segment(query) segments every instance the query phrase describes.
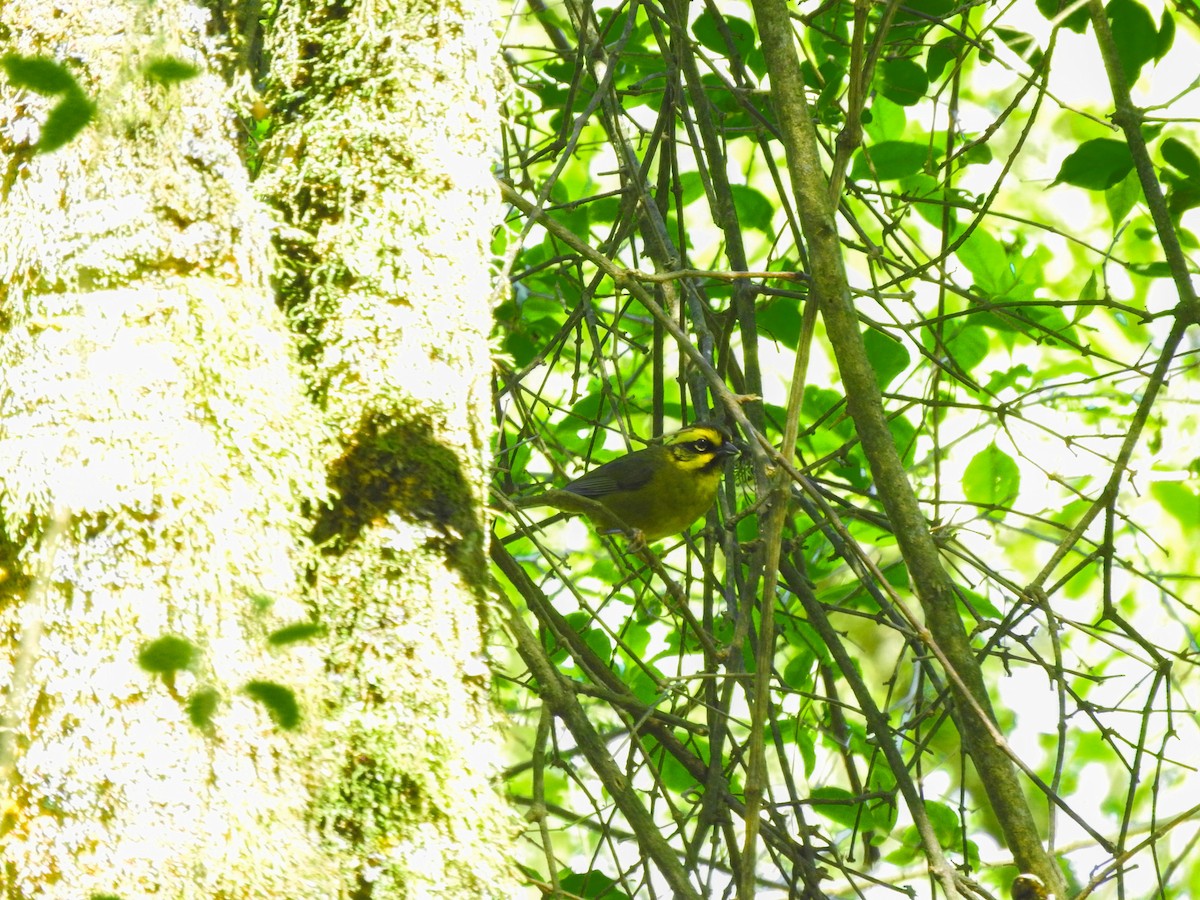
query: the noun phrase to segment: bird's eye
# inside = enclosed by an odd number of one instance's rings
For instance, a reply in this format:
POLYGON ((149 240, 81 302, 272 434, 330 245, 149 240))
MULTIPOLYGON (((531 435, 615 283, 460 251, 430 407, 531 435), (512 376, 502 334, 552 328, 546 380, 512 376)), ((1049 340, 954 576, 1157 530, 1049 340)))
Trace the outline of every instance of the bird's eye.
POLYGON ((692 448, 698 453, 706 453, 715 449, 713 443, 707 439, 699 439, 692 443, 692 448))

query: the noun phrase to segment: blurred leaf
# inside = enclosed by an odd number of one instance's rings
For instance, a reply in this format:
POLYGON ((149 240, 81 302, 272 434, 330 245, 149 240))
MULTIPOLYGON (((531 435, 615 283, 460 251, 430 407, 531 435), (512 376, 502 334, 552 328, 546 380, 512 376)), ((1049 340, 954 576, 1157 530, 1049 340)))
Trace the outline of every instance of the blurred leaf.
MULTIPOLYGON (((1173 221, 1178 225, 1179 219, 1183 213, 1200 205, 1200 178, 1193 179, 1189 178, 1171 186, 1168 198, 1168 208, 1173 221)), ((1189 232, 1183 229, 1179 229, 1180 242, 1185 246, 1195 247, 1195 243, 1188 240, 1189 232)))
POLYGON ((1020 470, 1011 457, 993 443, 984 450, 975 455, 965 469, 963 477, 963 488, 966 499, 971 503, 992 507, 1008 507, 1018 496, 1020 484, 1020 470))
POLYGON ((566 870, 559 875, 559 888, 569 896, 581 898, 585 900, 630 900, 629 895, 619 889, 617 881, 599 870, 592 870, 581 873, 566 870))
POLYGON ((958 59, 963 47, 963 39, 957 36, 949 36, 941 39, 929 49, 927 56, 927 74, 930 81, 936 80, 950 63, 958 59))
POLYGON ((886 388, 894 378, 906 369, 911 361, 908 351, 900 341, 875 328, 870 328, 865 331, 863 338, 868 358, 875 372, 877 381, 881 389, 886 388))
POLYGON ((1171 137, 1164 140, 1160 148, 1161 155, 1166 162, 1183 174, 1192 177, 1200 177, 1200 159, 1190 146, 1175 138, 1171 137))
MULTIPOLYGON (((661 699, 662 689, 641 664, 632 668, 625 674, 624 679, 633 694, 644 704, 651 706, 655 704, 661 699)), ((606 654, 600 658, 607 658, 606 654)))
POLYGON ((893 438, 894 443, 903 463, 907 466, 914 462, 917 445, 917 429, 905 416, 894 416, 888 419, 888 426, 893 438))
POLYGON ((855 154, 851 168, 851 177, 857 180, 874 178, 881 181, 894 180, 923 171, 930 158, 930 148, 925 144, 895 140, 877 143, 862 149, 855 154))
POLYGON ((723 55, 727 54, 730 48, 722 31, 722 25, 732 41, 733 49, 744 58, 757 47, 758 42, 753 25, 744 19, 731 15, 716 16, 711 9, 706 9, 693 22, 692 31, 701 45, 714 52, 723 55))
POLYGON ((903 107, 889 100, 881 94, 877 94, 873 99, 869 108, 870 121, 864 121, 864 131, 870 136, 872 144, 876 145, 897 139, 903 135, 907 122, 907 118, 903 107))
POLYGON ((157 57, 147 61, 143 67, 143 71, 147 78, 162 85, 170 85, 191 79, 199 75, 201 70, 197 66, 182 59, 171 57, 157 57))
POLYGON ((79 133, 91 120, 95 112, 95 107, 81 91, 73 89, 66 92, 61 101, 50 111, 42 128, 41 137, 37 146, 38 152, 49 153, 65 145, 79 133))
POLYGON ((937 836, 940 845, 945 849, 957 847, 962 834, 959 817, 953 808, 940 802, 925 800, 925 807, 926 814, 937 836))
POLYGON ((1111 25, 1113 39, 1116 44, 1123 72, 1130 87, 1136 84, 1143 65, 1161 55, 1158 30, 1149 11, 1135 0, 1110 0, 1106 8, 1106 13, 1111 25))
POLYGON ((1006 45, 1018 56, 1027 62, 1030 66, 1035 67, 1041 62, 1042 54, 1033 36, 1023 31, 1001 27, 996 27, 995 32, 1006 45))
POLYGON ((312 622, 301 622, 285 626, 274 631, 268 636, 268 643, 274 646, 281 646, 307 640, 323 632, 323 627, 320 623, 312 622))
POLYGON ((1171 269, 1168 263, 1164 261, 1157 261, 1149 263, 1140 263, 1132 264, 1128 267, 1131 271, 1143 276, 1150 278, 1171 278, 1172 274, 1171 269))
POLYGON ((1105 199, 1114 229, 1121 225, 1130 211, 1142 196, 1142 188, 1135 172, 1131 168, 1127 175, 1105 191, 1105 199))
POLYGON ((1022 308, 1021 315, 1023 319, 1035 325, 1040 330, 1040 334, 1034 334, 1039 341, 1045 340, 1054 345, 1059 340, 1071 343, 1078 343, 1076 329, 1067 319, 1062 310, 1054 306, 1027 306, 1022 308))
POLYGON ((741 185, 731 185, 730 189, 738 215, 739 220, 743 227, 754 228, 766 234, 773 234, 772 218, 776 207, 759 190, 741 185))
POLYGON ((777 341, 790 349, 795 349, 801 329, 802 317, 797 302, 789 298, 772 298, 756 311, 756 320, 760 332, 771 339, 777 341))
POLYGON ((1119 182, 1132 170, 1133 162, 1128 147, 1124 141, 1107 138, 1099 138, 1084 142, 1064 160, 1053 184, 1065 183, 1093 190, 1106 190, 1119 182))
POLYGON ((968 613, 978 621, 985 621, 990 620, 998 623, 1003 617, 1003 613, 997 608, 993 602, 983 595, 961 585, 956 585, 957 601, 961 612, 968 613))
POLYGON ((871 818, 867 809, 860 801, 857 796, 842 788, 831 786, 815 787, 810 793, 810 802, 815 812, 845 828, 853 828, 858 825, 864 830, 871 830, 871 818))
POLYGON ((7 54, 0 61, 10 82, 16 87, 28 89, 45 96, 51 96, 73 90, 81 92, 76 80, 62 65, 50 59, 42 57, 27 57, 16 54, 7 54))
POLYGON ((294 730, 300 723, 301 718, 299 705, 292 690, 274 682, 255 680, 245 685, 244 692, 257 702, 264 706, 275 723, 284 730, 294 730))
POLYGON ((1085 34, 1089 24, 1089 14, 1086 4, 1081 4, 1073 0, 1037 0, 1036 4, 1039 11, 1045 18, 1055 20, 1060 14, 1068 9, 1073 11, 1062 20, 1062 25, 1069 30, 1077 34, 1085 34))
POLYGON ((889 99, 902 106, 914 106, 923 99, 930 85, 925 70, 911 59, 892 59, 884 62, 880 69, 880 76, 882 80, 881 93, 889 99))
POLYGON ((212 688, 202 688, 192 692, 189 696, 187 706, 187 713, 190 721, 198 728, 206 728, 210 726, 220 700, 220 695, 218 691, 212 688))
POLYGON ((900 30, 888 36, 890 43, 906 42, 912 40, 912 25, 923 31, 950 15, 955 6, 954 0, 909 0, 899 7, 893 21, 893 27, 901 29, 905 26, 910 26, 907 32, 900 30))
POLYGON ((1167 481, 1154 481, 1151 485, 1151 494, 1159 503, 1182 527, 1185 534, 1195 535, 1200 526, 1200 495, 1193 486, 1186 483, 1167 481))
POLYGON ((189 640, 177 635, 166 635, 143 645, 138 655, 138 664, 144 670, 155 674, 171 675, 178 671, 190 668, 199 656, 199 649, 189 640))

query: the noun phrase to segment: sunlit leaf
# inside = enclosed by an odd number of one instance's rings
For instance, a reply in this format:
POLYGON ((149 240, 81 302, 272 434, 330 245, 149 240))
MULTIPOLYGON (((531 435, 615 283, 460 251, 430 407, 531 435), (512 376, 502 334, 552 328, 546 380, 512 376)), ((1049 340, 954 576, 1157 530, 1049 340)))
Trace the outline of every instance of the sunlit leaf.
POLYGON ((929 87, 929 82, 925 71, 919 64, 909 59, 886 60, 881 68, 882 92, 887 98, 902 106, 912 106, 921 101, 929 87))
POLYGON ((1164 140, 1160 148, 1163 160, 1186 176, 1200 178, 1200 156, 1187 144, 1175 138, 1171 137, 1164 140))
POLYGON ((1106 14, 1110 21, 1113 37, 1121 63, 1123 73, 1130 85, 1137 81, 1141 68, 1152 59, 1159 55, 1159 34, 1149 10, 1134 0, 1110 0, 1106 8, 1106 14))
POLYGON ((1099 138, 1084 142, 1063 161, 1054 183, 1065 183, 1093 190, 1106 190, 1121 181, 1132 169, 1133 161, 1126 142, 1108 138, 1099 138))
POLYGON ((281 646, 298 642, 305 641, 322 633, 323 626, 315 622, 301 622, 285 626, 272 632, 268 637, 268 643, 275 646, 281 646))
POLYGON ((756 47, 757 41, 753 25, 744 19, 731 15, 716 16, 711 9, 706 9, 693 22, 692 31, 703 47, 723 55, 730 50, 730 41, 733 50, 743 57, 756 47))
POLYGON ((989 507, 1007 507, 1017 498, 1020 485, 1020 471, 1014 460, 993 442, 984 450, 975 455, 968 464, 963 474, 963 488, 965 497, 969 502, 989 507))
POLYGON ((292 690, 282 685, 273 682, 256 680, 248 683, 243 689, 246 694, 266 708, 273 721, 283 730, 294 730, 300 723, 301 718, 299 705, 292 690))
POLYGON ((0 62, 13 86, 28 89, 47 96, 52 96, 72 90, 79 90, 77 81, 64 66, 50 59, 42 57, 27 57, 16 54, 9 54, 0 58, 0 62))
POLYGON ((138 664, 145 670, 152 673, 166 675, 190 668, 199 656, 199 650, 189 639, 176 635, 166 635, 144 644, 138 655, 138 664))
POLYGON ((173 84, 189 80, 199 75, 201 71, 198 66, 179 58, 165 56, 153 58, 147 61, 143 67, 143 71, 147 78, 160 84, 166 85, 173 84))
POLYGON ((877 329, 872 328, 865 331, 863 338, 869 361, 875 372, 877 381, 881 388, 885 388, 895 377, 907 368, 911 360, 909 352, 901 342, 877 329))
POLYGON ((858 179, 874 178, 881 181, 894 180, 922 171, 930 158, 930 148, 925 144, 895 140, 873 144, 855 155, 851 168, 851 178, 858 179))
POLYGON ((192 692, 189 696, 187 704, 187 713, 190 721, 198 728, 206 728, 210 726, 220 701, 220 695, 218 691, 212 688, 202 688, 192 692))
POLYGON ((91 120, 95 112, 95 107, 81 91, 69 90, 51 110, 42 128, 41 138, 37 146, 38 152, 49 153, 65 145, 79 133, 91 120))

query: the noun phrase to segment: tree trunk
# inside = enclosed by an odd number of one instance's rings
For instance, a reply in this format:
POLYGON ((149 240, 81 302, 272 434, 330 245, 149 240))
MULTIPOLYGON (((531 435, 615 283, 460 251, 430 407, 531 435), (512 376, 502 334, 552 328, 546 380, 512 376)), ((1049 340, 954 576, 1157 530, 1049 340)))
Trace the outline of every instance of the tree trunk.
POLYGON ((485 182, 494 111, 484 76, 492 39, 484 15, 441 5, 411 25, 379 5, 306 14, 287 3, 271 39, 279 103, 257 186, 289 220, 282 256, 239 154, 227 83, 213 72, 232 58, 206 30, 206 12, 181 2, 101 4, 9 0, 0 7, 0 29, 10 53, 56 61, 96 107, 89 125, 54 153, 37 151, 64 96, 0 76, 0 637, 2 641, 0 892, 5 896, 340 897, 513 896, 505 861, 510 824, 488 782, 497 755, 478 617, 487 569, 483 556, 489 289, 485 244, 495 204, 485 182), (287 287, 282 315, 270 279, 287 287))

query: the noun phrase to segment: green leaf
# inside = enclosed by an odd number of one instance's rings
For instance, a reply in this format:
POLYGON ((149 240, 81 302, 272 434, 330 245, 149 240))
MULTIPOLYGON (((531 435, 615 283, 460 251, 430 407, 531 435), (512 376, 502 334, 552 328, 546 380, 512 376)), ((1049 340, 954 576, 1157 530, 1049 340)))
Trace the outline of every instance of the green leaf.
POLYGON ((947 849, 956 847, 962 835, 959 817, 953 808, 945 804, 926 800, 925 807, 927 816, 937 836, 940 845, 947 849))
POLYGON ((1052 20, 1057 18, 1059 14, 1068 9, 1073 10, 1062 22, 1063 27, 1078 34, 1084 34, 1089 24, 1089 16, 1087 5, 1078 3, 1073 0, 1037 0, 1036 5, 1039 11, 1045 17, 1052 20))
POLYGON ((182 82, 198 76, 201 70, 196 66, 184 60, 173 57, 157 57, 147 61, 143 67, 143 72, 148 79, 163 85, 167 85, 182 82))
POLYGON ((902 416, 889 419, 888 426, 892 434, 894 443, 904 465, 911 465, 915 457, 917 442, 917 430, 908 419, 902 416))
MULTIPOLYGON (((1200 178, 1188 178, 1171 187, 1168 198, 1168 208, 1173 220, 1178 224, 1179 217, 1185 212, 1200 205, 1200 178)), ((1188 246, 1187 232, 1180 228, 1180 239, 1183 246, 1188 246)))
POLYGON ((268 643, 274 646, 281 646, 306 640, 323 632, 323 626, 315 622, 302 622, 285 626, 272 632, 268 637, 268 643))
POLYGON ((1184 533, 1194 535, 1200 527, 1200 498, 1195 489, 1185 483, 1161 481, 1154 481, 1150 488, 1151 494, 1168 513, 1182 526, 1184 533))
POLYGON ((948 331, 943 339, 948 353, 955 363, 964 373, 969 374, 985 359, 989 350, 989 340, 985 331, 976 327, 963 326, 954 331, 948 331))
POLYGON ((980 621, 1000 621, 1003 617, 1003 613, 985 596, 960 585, 957 588, 957 601, 961 612, 966 612, 969 606, 972 615, 980 621))
POLYGON ((1106 138, 1099 138, 1084 142, 1064 160, 1053 183, 1066 183, 1092 190, 1106 190, 1121 181, 1133 168, 1133 160, 1125 141, 1106 138))
POLYGON ((985 506, 1006 507, 1016 499, 1020 485, 1020 471, 1014 460, 993 443, 974 456, 965 469, 962 482, 965 497, 969 502, 985 506))
POLYGON ((882 79, 881 93, 889 99, 902 106, 914 106, 922 100, 929 87, 929 82, 925 70, 913 60, 900 58, 885 61, 880 72, 882 79))
POLYGON ((844 439, 852 434, 852 424, 843 417, 841 422, 826 421, 826 416, 833 418, 844 412, 844 399, 842 395, 832 390, 812 385, 807 385, 805 391, 802 408, 803 415, 808 421, 821 423, 821 428, 827 433, 831 431, 838 432, 844 439))
POLYGON ((175 635, 166 635, 143 645, 138 655, 138 664, 143 670, 160 675, 172 675, 177 671, 188 669, 199 656, 199 649, 188 639, 175 635))
POLYGON ((925 144, 905 141, 893 140, 876 143, 862 149, 855 155, 851 170, 851 178, 862 179, 874 178, 880 181, 894 180, 923 171, 927 162, 930 158, 930 148, 925 144))
POLYGON ((1110 22, 1123 72, 1130 87, 1137 81, 1142 67, 1159 53, 1159 34, 1149 10, 1134 0, 1110 0, 1106 8, 1106 13, 1110 22))
POLYGON ((850 828, 858 827, 863 830, 872 830, 874 822, 868 809, 857 796, 842 788, 832 786, 816 787, 810 792, 810 801, 815 812, 843 827, 850 828))
POLYGON ((584 898, 588 900, 629 900, 629 895, 617 888, 618 882, 598 869, 578 874, 567 869, 558 879, 560 889, 570 896, 584 898))
POLYGON ((51 96, 71 90, 79 90, 76 80, 62 65, 50 59, 41 57, 26 57, 16 54, 8 54, 0 60, 9 80, 14 86, 28 89, 46 96, 51 96))
POLYGON ((899 138, 904 132, 907 122, 907 118, 903 107, 889 100, 881 94, 874 96, 869 111, 869 122, 864 116, 864 130, 870 137, 872 143, 876 145, 899 138))
POLYGON ((730 189, 739 219, 743 227, 754 228, 767 234, 773 234, 772 223, 775 206, 759 190, 743 185, 731 185, 730 189))
POLYGON ((1131 169, 1125 177, 1105 191, 1105 199, 1115 231, 1125 219, 1134 206, 1142 198, 1142 191, 1140 183, 1135 172, 1131 169))
POLYGON ((756 322, 760 332, 771 339, 779 342, 790 349, 796 348, 801 328, 802 318, 797 302, 789 298, 773 298, 755 312, 756 322))
POLYGON ((1158 261, 1149 263, 1136 263, 1129 266, 1130 271, 1149 278, 1168 278, 1172 277, 1172 272, 1168 263, 1164 261, 1158 261))
POLYGON ((784 684, 790 688, 809 689, 813 682, 812 675, 816 660, 814 655, 810 652, 805 651, 797 654, 791 658, 785 666, 781 677, 784 684))
POLYGON ((272 682, 254 680, 245 685, 244 692, 267 709, 268 713, 278 726, 286 730, 293 730, 299 725, 301 718, 299 705, 292 690, 282 685, 272 682))
POLYGON ((1054 306, 1029 306, 1022 309, 1023 318, 1037 326, 1041 332, 1037 337, 1039 341, 1044 340, 1052 345, 1058 345, 1058 339, 1073 343, 1078 343, 1075 330, 1061 309, 1054 306))
POLYGON ((1161 60, 1173 44, 1176 30, 1174 19, 1170 12, 1169 8, 1163 10, 1157 38, 1157 45, 1154 57, 1156 61, 1161 60))
POLYGON ((910 362, 910 355, 902 343, 884 332, 871 328, 864 333, 863 338, 868 358, 874 371, 880 388, 885 388, 899 374, 907 368, 910 362))
POLYGON ((638 665, 625 674, 624 679, 628 687, 637 699, 649 706, 661 701, 662 688, 642 666, 638 665))
POLYGON ((758 45, 753 25, 744 19, 731 15, 716 16, 707 8, 693 23, 692 31, 702 46, 724 57, 731 49, 721 28, 722 24, 732 40, 733 48, 739 55, 745 57, 758 45))
POLYGON ((1014 280, 1014 273, 1006 250, 1003 244, 982 227, 977 227, 968 238, 955 252, 959 260, 971 273, 974 278, 976 285, 993 297, 1003 296, 1014 280))
POLYGON ((1193 177, 1200 177, 1200 157, 1184 142, 1172 137, 1164 140, 1160 148, 1161 155, 1164 161, 1186 176, 1193 177))
POLYGON ((220 693, 214 688, 202 688, 192 692, 188 698, 187 713, 190 720, 197 728, 205 728, 210 726, 220 699, 220 693))
POLYGON ((1042 54, 1033 36, 1025 32, 1008 28, 998 27, 995 32, 1001 39, 1013 52, 1032 66, 1036 67, 1040 61, 1042 54))
MULTIPOLYGON (((916 25, 927 29, 932 22, 938 22, 950 15, 955 6, 954 0, 909 0, 900 6, 894 20, 894 26, 916 25)), ((889 34, 889 40, 904 42, 908 40, 909 36, 889 34)))
POLYGON ((37 149, 39 153, 49 153, 63 146, 76 136, 91 120, 95 112, 95 107, 79 89, 68 90, 60 102, 50 111, 43 126, 37 149))
POLYGON ((952 36, 941 39, 929 49, 927 56, 927 75, 930 80, 937 79, 942 73, 947 65, 958 58, 963 46, 963 39, 956 36, 952 36))

